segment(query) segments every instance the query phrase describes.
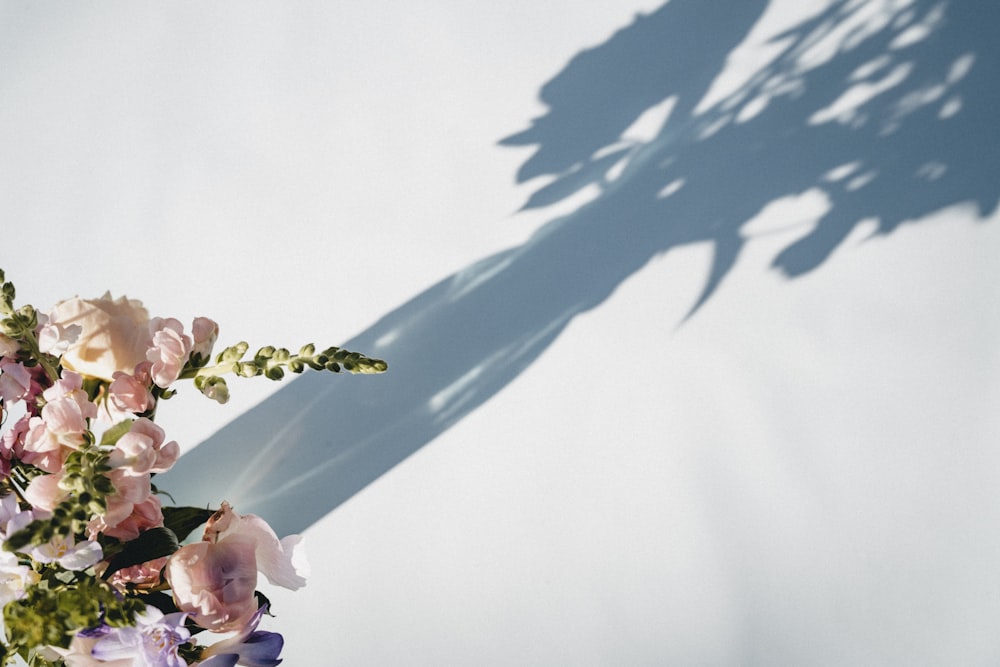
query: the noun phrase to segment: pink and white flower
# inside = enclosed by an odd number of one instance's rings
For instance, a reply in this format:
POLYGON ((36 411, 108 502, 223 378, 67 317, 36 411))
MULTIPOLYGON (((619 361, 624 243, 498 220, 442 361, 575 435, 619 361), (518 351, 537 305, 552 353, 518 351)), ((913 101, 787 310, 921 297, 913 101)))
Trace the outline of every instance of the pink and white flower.
POLYGON ((9 602, 23 598, 28 588, 37 583, 40 579, 39 575, 29 567, 20 564, 16 555, 5 550, 0 550, 0 606, 5 605, 9 602))
POLYGON ((83 435, 89 428, 88 420, 97 417, 97 406, 89 400, 82 388, 82 375, 71 371, 65 371, 61 379, 41 394, 46 402, 41 412, 41 417, 49 431, 54 434, 61 443, 72 447, 79 446, 83 440, 83 435))
POLYGON ((19 342, 0 332, 0 358, 12 356, 16 355, 20 348, 19 342))
POLYGON ((192 355, 200 355, 203 360, 208 360, 211 354, 219 333, 219 325, 213 320, 206 317, 198 317, 193 321, 192 330, 193 345, 191 351, 192 355))
POLYGON ((40 351, 57 357, 63 355, 79 337, 83 327, 79 324, 61 324, 51 317, 43 314, 38 315, 39 324, 36 335, 40 351))
POLYGON ((163 429, 147 418, 139 418, 132 424, 131 429, 120 438, 109 455, 108 463, 112 468, 120 470, 127 476, 136 476, 166 472, 176 461, 180 453, 179 447, 175 441, 163 443, 165 433, 163 429))
POLYGON ((146 359, 152 362, 151 375, 154 383, 159 387, 166 388, 178 378, 191 353, 192 343, 191 337, 183 333, 183 324, 174 318, 153 318, 148 325, 151 335, 151 345, 146 354, 146 359))
POLYGON ((99 543, 95 541, 87 540, 76 542, 69 536, 57 536, 50 541, 32 549, 30 555, 37 561, 43 563, 56 563, 64 569, 72 571, 82 571, 98 563, 103 557, 103 551, 99 543))
POLYGON ((168 561, 166 556, 115 571, 107 581, 120 590, 130 587, 140 589, 146 589, 158 586, 161 582, 161 572, 168 561))
POLYGON ((255 595, 257 580, 257 563, 254 555, 255 545, 251 537, 236 535, 216 543, 204 541, 182 547, 169 558, 164 574, 171 586, 174 599, 179 609, 190 614, 192 620, 200 626, 214 632, 238 631, 249 622, 258 607, 255 595))
POLYGON ((74 372, 66 371, 62 378, 41 394, 46 402, 39 417, 30 417, 26 425, 18 424, 19 431, 22 435, 20 453, 23 461, 52 473, 60 471, 66 457, 71 450, 79 447, 87 440, 85 435, 89 428, 89 420, 97 416, 97 406, 89 401, 87 395, 82 389, 82 377, 74 372))
POLYGON ((221 509, 207 522, 202 542, 185 546, 171 556, 164 573, 172 587, 175 601, 179 609, 189 612, 195 623, 209 630, 218 632, 239 629, 250 619, 257 607, 254 593, 258 569, 271 583, 295 590, 304 585, 304 564, 294 551, 302 538, 294 536, 279 540, 273 530, 259 517, 252 515, 241 516, 233 512, 229 504, 224 502, 221 509))
POLYGON ((113 380, 108 388, 107 410, 113 421, 131 415, 143 413, 152 408, 154 404, 154 398, 150 388, 151 383, 150 370, 152 366, 151 362, 146 361, 136 366, 132 374, 125 373, 118 371, 114 373, 113 380))
POLYGON ((54 474, 40 475, 33 479, 25 490, 23 495, 33 508, 50 512, 54 510, 58 504, 68 496, 69 492, 59 486, 63 476, 61 472, 55 472, 54 474))
POLYGON ((31 375, 21 362, 17 362, 5 357, 0 359, 0 397, 6 403, 11 404, 24 398, 28 395, 31 389, 31 375))
POLYGON ((105 514, 91 523, 90 528, 91 534, 101 533, 125 541, 134 539, 146 529, 164 525, 160 499, 151 493, 150 475, 129 475, 122 469, 116 469, 108 473, 116 492, 106 497, 107 508, 105 514))
POLYGON ((62 468, 63 464, 71 449, 64 446, 57 434, 49 429, 44 420, 39 417, 26 416, 16 424, 14 428, 20 428, 23 421, 26 427, 19 443, 20 447, 19 458, 24 462, 50 473, 58 473, 62 468))
POLYGON ((207 522, 203 540, 222 541, 232 536, 241 535, 250 537, 255 545, 255 555, 259 570, 266 576, 270 583, 292 590, 297 590, 305 585, 308 567, 301 549, 302 536, 296 535, 288 536, 280 540, 265 520, 255 515, 240 515, 233 511, 228 502, 223 502, 220 510, 207 522))

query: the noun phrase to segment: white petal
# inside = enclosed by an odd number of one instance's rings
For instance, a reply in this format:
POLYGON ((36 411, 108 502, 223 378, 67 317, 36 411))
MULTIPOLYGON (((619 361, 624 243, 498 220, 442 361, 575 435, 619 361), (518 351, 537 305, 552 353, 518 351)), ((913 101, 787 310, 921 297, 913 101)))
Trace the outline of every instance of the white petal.
POLYGON ((224 537, 234 533, 251 536, 256 542, 255 556, 258 568, 272 584, 295 590, 305 585, 304 570, 300 570, 303 561, 301 555, 296 554, 296 548, 302 540, 301 536, 295 535, 279 540, 274 532, 262 518, 254 515, 244 515, 219 537, 224 537))
POLYGON ((79 545, 70 553, 59 560, 59 564, 65 569, 73 571, 80 571, 84 570, 100 561, 103 556, 102 548, 98 542, 94 541, 89 541, 79 545))

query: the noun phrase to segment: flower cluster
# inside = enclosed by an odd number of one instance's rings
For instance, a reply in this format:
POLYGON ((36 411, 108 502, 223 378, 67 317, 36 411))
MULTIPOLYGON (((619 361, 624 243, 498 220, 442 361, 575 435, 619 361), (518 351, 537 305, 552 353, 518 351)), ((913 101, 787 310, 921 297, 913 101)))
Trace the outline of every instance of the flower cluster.
POLYGON ((258 573, 273 584, 295 590, 305 584, 299 536, 280 539, 261 517, 237 514, 225 501, 217 509, 164 506, 152 478, 173 466, 180 449, 154 421, 158 402, 172 396, 179 381, 188 380, 205 395, 223 404, 230 394, 224 375, 280 377, 308 369, 376 374, 386 369, 385 362, 334 347, 319 352, 310 344, 296 352, 267 346, 249 358, 246 342, 227 347, 210 364, 219 326, 209 318, 197 317, 187 330, 178 319, 151 317, 141 302, 125 298, 69 299, 42 314, 30 306, 14 307, 15 289, 0 270, 0 418, 7 427, 0 440, 0 588, 4 636, 0 646, 0 666, 19 658, 32 666, 98 667, 269 666, 280 664, 281 635, 257 629, 270 604, 257 589, 258 573), (202 540, 190 541, 189 536, 204 524, 202 540), (227 633, 217 642, 204 641, 214 633, 227 633))

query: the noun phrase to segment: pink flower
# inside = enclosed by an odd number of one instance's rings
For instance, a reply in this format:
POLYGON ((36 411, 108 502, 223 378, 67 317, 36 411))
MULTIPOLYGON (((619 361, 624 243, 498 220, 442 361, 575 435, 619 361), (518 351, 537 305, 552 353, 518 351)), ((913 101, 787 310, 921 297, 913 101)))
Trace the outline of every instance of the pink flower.
POLYGON ((49 472, 58 472, 70 450, 77 448, 85 442, 85 433, 89 428, 88 420, 97 416, 97 407, 87 399, 87 395, 82 389, 82 376, 72 371, 65 371, 63 377, 42 393, 46 402, 39 417, 31 417, 24 434, 22 455, 25 462, 49 472))
POLYGON ((207 522, 203 539, 221 541, 237 535, 250 537, 255 545, 255 555, 259 569, 272 584, 295 590, 304 586, 307 567, 301 554, 296 551, 303 538, 296 534, 279 540, 271 527, 261 518, 255 515, 238 516, 227 502, 223 502, 220 510, 207 522))
POLYGON ((178 320, 171 318, 155 318, 149 322, 152 343, 146 354, 146 359, 152 362, 151 375, 154 383, 159 387, 166 388, 177 379, 189 357, 192 347, 191 338, 183 333, 183 326, 178 320))
POLYGON ((112 468, 119 469, 126 475, 133 476, 165 472, 172 466, 179 456, 179 446, 173 441, 163 444, 165 434, 163 429, 147 418, 139 418, 132 425, 130 430, 119 439, 115 447, 110 453, 108 463, 112 468))
POLYGON ((150 528, 163 526, 163 519, 161 502, 157 496, 151 494, 145 501, 133 505, 131 513, 123 520, 119 522, 114 526, 103 531, 107 536, 116 538, 123 541, 127 541, 137 538, 139 534, 150 528))
POLYGON ((301 541, 297 535, 280 541, 271 528, 261 518, 251 515, 241 516, 233 512, 229 504, 224 502, 221 509, 207 522, 202 542, 183 547, 170 557, 164 574, 173 588, 175 602, 180 610, 189 612, 196 623, 209 630, 218 632, 241 629, 249 621, 257 608, 254 592, 258 569, 274 584, 296 589, 306 583, 299 569, 300 563, 293 564, 294 547, 301 541))
POLYGON ((16 442, 14 452, 24 462, 51 473, 59 472, 65 460, 71 449, 63 446, 58 434, 50 430, 44 420, 39 417, 30 417, 26 416, 15 425, 15 429, 24 428, 21 444, 19 453, 16 442), (23 419, 27 419, 26 425, 22 425, 23 419))
POLYGON ((117 469, 108 473, 116 492, 106 497, 107 507, 105 513, 91 524, 90 531, 93 535, 99 532, 125 541, 135 539, 143 530, 163 525, 161 503, 158 497, 151 494, 150 475, 129 475, 122 469, 117 469))
POLYGON ((182 547, 169 558, 164 574, 171 586, 176 605, 181 611, 189 613, 193 621, 203 628, 215 632, 227 632, 241 629, 251 620, 258 607, 255 595, 257 572, 254 540, 246 535, 233 535, 218 542, 204 541, 182 547))
POLYGON ((114 377, 108 389, 108 402, 109 412, 114 412, 116 416, 124 416, 130 414, 137 414, 145 412, 153 406, 154 398, 149 388, 149 369, 153 365, 147 361, 137 366, 133 375, 118 371, 114 372, 114 377))
POLYGON ((20 347, 19 342, 0 332, 0 358, 4 357, 13 356, 19 351, 20 347))
POLYGON ((163 557, 151 561, 118 570, 113 573, 109 580, 111 584, 120 590, 124 590, 128 586, 143 589, 157 587, 161 582, 160 573, 169 558, 163 557))
POLYGON ((3 357, 0 361, 0 398, 6 403, 13 403, 26 397, 31 389, 31 375, 22 363, 3 357))
POLYGON ((10 473, 10 463, 12 459, 19 459, 23 457, 24 439, 29 430, 31 415, 26 413, 6 431, 0 439, 0 471, 5 479, 10 473))
POLYGON ((218 324, 214 321, 205 317, 198 317, 193 321, 192 328, 193 346, 191 352, 192 355, 200 355, 203 361, 207 361, 210 357, 213 348, 218 336, 219 330, 218 324))
POLYGON ((69 495, 68 491, 61 488, 59 484, 63 476, 60 472, 54 474, 40 475, 31 480, 24 492, 24 497, 33 508, 42 510, 51 511, 64 499, 69 495))
POLYGON ((41 412, 41 417, 49 431, 63 444, 73 447, 79 446, 83 441, 83 433, 89 429, 88 420, 97 416, 97 406, 89 401, 86 393, 82 389, 82 376, 72 371, 65 371, 62 378, 42 393, 46 403, 41 412))
POLYGON ((38 346, 41 352, 56 356, 60 356, 66 352, 72 344, 76 342, 82 330, 82 326, 78 324, 61 324, 51 317, 39 313, 37 334, 38 346))
POLYGON ((81 327, 80 335, 63 354, 61 360, 63 367, 90 376, 111 382, 115 371, 131 372, 139 362, 146 361, 146 350, 150 347, 149 316, 141 302, 123 297, 112 299, 109 292, 100 298, 86 300, 75 297, 57 304, 49 314, 50 319, 65 327, 76 325, 81 327))

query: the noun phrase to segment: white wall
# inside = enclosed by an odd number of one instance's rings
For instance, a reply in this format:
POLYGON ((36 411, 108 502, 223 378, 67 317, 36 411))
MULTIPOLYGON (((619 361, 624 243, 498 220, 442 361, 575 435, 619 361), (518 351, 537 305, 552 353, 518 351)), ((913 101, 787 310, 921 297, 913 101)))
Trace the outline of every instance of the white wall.
POLYGON ((924 2, 673 2, 662 3, 197 3, 0 3, 0 209, 4 216, 0 262, 24 300, 42 308, 70 294, 128 293, 165 317, 215 316, 225 342, 247 337, 253 345, 349 342, 391 363, 383 378, 312 377, 279 386, 232 381, 233 401, 223 409, 189 392, 162 406, 160 421, 192 456, 163 484, 190 503, 230 501, 290 529, 305 528, 314 575, 304 591, 272 594, 289 665, 992 664, 1000 652, 1000 541, 997 537, 1000 335, 995 109, 997 49, 987 34, 993 12, 924 2), (522 147, 497 145, 529 128, 522 147))

